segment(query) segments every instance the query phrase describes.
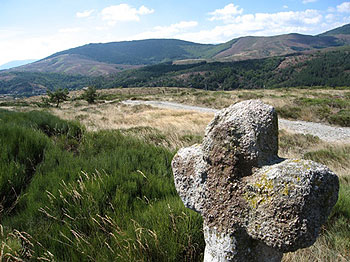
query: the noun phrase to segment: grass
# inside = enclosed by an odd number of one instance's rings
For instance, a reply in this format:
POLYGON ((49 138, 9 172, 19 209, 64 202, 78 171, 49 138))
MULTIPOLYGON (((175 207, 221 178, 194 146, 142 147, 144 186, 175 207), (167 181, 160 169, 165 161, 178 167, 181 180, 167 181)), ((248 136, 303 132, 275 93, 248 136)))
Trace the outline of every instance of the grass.
POLYGON ((284 256, 283 261, 288 262, 295 261, 299 262, 314 261, 324 262, 322 261, 339 261, 343 262, 350 260, 350 207, 350 164, 350 145, 334 144, 325 143, 316 137, 310 135, 292 134, 282 131, 279 140, 279 154, 283 157, 308 159, 319 162, 326 165, 340 177, 340 189, 338 201, 332 212, 327 222, 322 228, 320 236, 314 245, 308 248, 299 250, 293 253, 289 253, 284 256))
MULTIPOLYGON (((208 91, 189 88, 121 88, 98 90, 98 107, 104 106, 105 102, 112 108, 120 106, 118 102, 129 99, 152 100, 160 100, 183 103, 185 104, 210 107, 220 109, 240 101, 250 99, 259 99, 275 107, 280 117, 290 119, 294 119, 317 122, 322 122, 334 125, 345 126, 349 126, 350 94, 349 89, 340 87, 336 88, 327 87, 297 88, 288 88, 253 90, 215 91, 208 91)), ((73 100, 64 104, 61 109, 65 110, 70 107, 72 112, 79 111, 87 106, 84 101, 79 100, 83 91, 70 92, 73 100)), ((22 107, 24 110, 28 110, 28 104, 36 107, 41 101, 41 97, 34 97, 15 102, 7 101, 8 105, 12 105, 11 108, 20 108, 21 103, 27 105, 22 107)), ((56 113, 54 109, 48 109, 54 113, 56 113)), ((84 124, 87 124, 85 120, 84 124)))
MULTIPOLYGON (((48 260, 69 261, 203 261, 204 242, 200 216, 184 207, 173 186, 170 162, 175 150, 181 147, 201 142, 205 128, 214 115, 182 111, 176 111, 143 106, 129 107, 117 102, 126 98, 175 101, 188 104, 221 108, 238 101, 251 98, 258 98, 275 106, 280 115, 290 118, 325 122, 348 108, 349 90, 313 89, 290 89, 223 92, 210 92, 188 89, 149 88, 145 89, 128 89, 104 90, 106 96, 95 105, 90 105, 80 100, 65 102, 59 109, 49 108, 39 112, 11 112, 0 110, 0 130, 5 130, 0 141, 10 146, 0 154, 4 168, 0 170, 5 186, 5 172, 11 174, 12 181, 17 176, 25 179, 19 179, 17 189, 7 188, 8 204, 3 205, 0 213, 2 229, 0 237, 4 256, 0 259, 48 260), (8 158, 20 143, 31 145, 20 147, 24 153, 18 152, 18 157, 8 158), (296 116, 283 114, 297 112, 296 116), (27 133, 31 138, 24 138, 27 133)), ((284 255, 283 261, 349 261, 350 226, 350 145, 326 143, 311 135, 291 134, 281 130, 279 155, 283 157, 312 159, 327 165, 341 178, 339 200, 314 246, 284 255)), ((27 111, 36 106, 26 106, 13 109, 27 111)), ((34 103, 36 98, 30 98, 29 103, 34 103)))
POLYGON ((50 260, 65 261, 172 261, 178 260, 198 261, 203 258, 204 241, 201 229, 202 220, 200 216, 184 207, 174 188, 170 163, 174 153, 163 147, 157 147, 131 137, 127 137, 116 131, 103 130, 96 132, 90 132, 80 129, 79 136, 69 136, 69 131, 81 128, 73 123, 61 120, 53 116, 46 118, 48 125, 42 125, 43 121, 39 113, 20 113, 1 111, 0 118, 3 123, 1 129, 10 129, 0 137, 0 142, 10 148, 1 155, 1 160, 9 166, 18 167, 22 173, 15 169, 10 177, 5 177, 8 173, 8 168, 1 169, 1 178, 13 181, 12 183, 1 183, 9 186, 1 191, 6 201, 2 203, 1 218, 2 233, 1 240, 6 259, 40 260, 51 256, 50 260), (55 126, 54 132, 47 132, 48 127, 55 126), (13 134, 13 142, 9 143, 9 134, 13 134), (24 244, 22 237, 28 238, 28 244, 24 244), (26 177, 17 181, 15 177, 26 177), (25 168, 29 162, 30 169, 25 168), (65 130, 65 126, 72 127, 65 130))
POLYGON ((301 249, 294 253, 289 253, 284 256, 283 260, 284 262, 295 261, 299 262, 314 261, 322 262, 325 261, 333 262, 334 261, 345 262, 350 260, 350 211, 349 207, 350 203, 350 175, 349 174, 340 178, 340 186, 339 199, 330 216, 327 223, 322 229, 320 236, 314 245, 306 249, 301 249))

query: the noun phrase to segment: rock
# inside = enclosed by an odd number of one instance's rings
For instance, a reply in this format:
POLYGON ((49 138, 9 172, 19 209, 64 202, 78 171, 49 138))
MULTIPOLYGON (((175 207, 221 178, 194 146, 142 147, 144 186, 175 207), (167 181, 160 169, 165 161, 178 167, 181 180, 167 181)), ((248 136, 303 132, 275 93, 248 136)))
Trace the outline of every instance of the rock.
POLYGON ((255 99, 236 104, 218 112, 207 128, 205 136, 202 144, 179 150, 172 162, 176 188, 185 206, 201 214, 204 220, 204 231, 206 243, 205 261, 280 261, 284 252, 289 252, 312 245, 316 240, 321 226, 326 220, 338 197, 339 184, 337 176, 325 166, 307 160, 286 160, 278 157, 278 126, 277 115, 274 108, 255 99))

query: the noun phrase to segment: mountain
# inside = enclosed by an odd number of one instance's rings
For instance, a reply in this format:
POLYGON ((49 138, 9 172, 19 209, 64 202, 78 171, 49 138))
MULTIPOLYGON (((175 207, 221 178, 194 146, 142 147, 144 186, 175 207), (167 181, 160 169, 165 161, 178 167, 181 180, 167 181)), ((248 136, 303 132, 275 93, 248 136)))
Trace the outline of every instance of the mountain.
POLYGON ((28 60, 18 60, 12 61, 2 65, 0 65, 0 70, 4 70, 9 69, 11 68, 20 66, 31 63, 37 61, 34 59, 30 59, 28 60))
POLYGON ((284 55, 290 54, 302 51, 307 51, 337 46, 341 45, 336 37, 328 36, 313 36, 297 34, 290 34, 268 37, 253 37, 251 36, 235 39, 231 41, 231 47, 221 52, 214 56, 215 59, 227 61, 232 61, 252 59, 258 59, 268 57, 284 55))
POLYGON ((346 24, 346 25, 336 28, 321 34, 318 36, 331 36, 346 35, 350 35, 350 24, 346 24))
POLYGON ((236 61, 250 59, 258 59, 268 57, 292 54, 298 52, 311 51, 326 48, 346 45, 350 44, 350 24, 332 30, 316 36, 297 34, 290 34, 266 37, 256 37, 250 36, 238 38, 221 44, 201 44, 187 41, 172 39, 155 39, 89 44, 59 52, 37 62, 14 69, 15 71, 79 74, 89 76, 111 75, 123 70, 148 65, 173 61, 188 61, 190 64, 194 60, 203 59, 209 61, 236 61))
POLYGON ((150 39, 146 40, 128 41, 99 44, 90 44, 57 53, 50 56, 46 59, 66 54, 71 55, 79 55, 91 60, 101 62, 113 64, 143 65, 154 64, 169 61, 200 57, 206 54, 214 45, 200 44, 181 40, 171 39, 150 39))
POLYGON ((117 64, 113 64, 101 62, 94 60, 88 58, 88 57, 76 54, 61 54, 59 55, 51 56, 31 64, 15 68, 10 70, 11 71, 31 72, 50 73, 61 73, 73 75, 100 76, 104 76, 114 74, 123 70, 136 68, 140 66, 117 64))
POLYGON ((185 41, 173 39, 151 39, 147 40, 128 41, 99 44, 90 44, 56 53, 46 58, 31 64, 11 69, 14 71, 55 73, 78 74, 89 76, 96 76, 111 75, 123 70, 140 67, 141 66, 177 60, 205 58, 206 59, 225 49, 225 45, 217 45, 201 44, 185 41))
MULTIPOLYGON (((350 24, 314 36, 298 34, 289 34, 266 37, 256 37, 250 36, 237 38, 222 44, 201 44, 187 41, 172 39, 154 39, 106 43, 90 44, 62 51, 36 62, 0 72, 0 94, 35 94, 40 87, 39 93, 47 88, 52 89, 60 85, 72 89, 78 89, 94 82, 97 77, 106 77, 110 80, 116 77, 121 81, 115 81, 115 85, 130 86, 136 85, 143 86, 148 84, 152 86, 157 85, 179 85, 178 79, 172 78, 170 82, 166 81, 153 81, 152 78, 161 79, 165 75, 172 74, 171 70, 179 71, 198 66, 208 67, 210 63, 220 68, 227 62, 243 61, 240 63, 235 63, 233 67, 245 65, 243 72, 253 71, 247 75, 254 75, 256 70, 255 61, 261 62, 263 58, 272 58, 267 71, 260 71, 263 75, 270 70, 271 63, 279 67, 280 63, 289 70, 298 61, 310 60, 321 51, 327 53, 350 45, 350 24), (77 75, 81 78, 71 78, 77 75), (292 61, 287 57, 293 57, 292 61), (142 67, 147 67, 144 71, 142 67)), ((239 86, 257 87, 264 86, 263 82, 253 83, 257 78, 252 78, 247 85, 238 78, 236 82, 242 82, 239 86)), ((343 83, 347 76, 341 74, 341 81, 333 78, 327 82, 322 82, 319 78, 315 83, 337 84, 343 83)), ((338 68, 344 68, 345 73, 349 72, 348 66, 341 56, 331 55, 343 63, 338 68)), ((184 85, 194 86, 198 79, 193 81, 184 81, 184 85)), ((342 53, 343 57, 347 56, 348 49, 342 53)), ((219 74, 220 69, 215 69, 215 74, 219 74)), ((221 86, 220 82, 212 87, 221 86)), ((314 79, 315 73, 309 77, 314 79)), ((198 72, 200 76, 196 78, 201 78, 202 73, 198 72)), ((271 79, 279 76, 275 74, 271 79)), ((229 88, 236 88, 234 84, 229 88)), ((312 64, 306 64, 306 68, 312 64)), ((331 64, 336 62, 332 60, 331 64)))
POLYGON ((36 72, 42 72, 76 74, 91 76, 111 75, 124 70, 142 66, 173 61, 177 61, 187 63, 191 63, 196 60, 217 61, 237 61, 249 59, 257 59, 276 56, 292 54, 298 52, 307 52, 326 48, 346 45, 350 45, 350 24, 349 24, 315 36, 298 34, 295 33, 268 37, 256 37, 252 36, 242 37, 220 44, 201 44, 187 41, 172 39, 155 39, 102 43, 89 44, 59 52, 37 62, 13 69, 17 71, 36 72))

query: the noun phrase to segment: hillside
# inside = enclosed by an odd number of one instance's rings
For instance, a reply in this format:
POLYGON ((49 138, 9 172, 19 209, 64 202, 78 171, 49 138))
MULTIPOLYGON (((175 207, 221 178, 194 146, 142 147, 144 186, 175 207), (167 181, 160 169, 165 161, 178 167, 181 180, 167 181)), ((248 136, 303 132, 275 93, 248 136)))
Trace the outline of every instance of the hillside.
POLYGON ((237 88, 255 88, 306 85, 349 85, 348 62, 343 58, 348 56, 349 51, 347 47, 350 43, 350 24, 316 36, 294 34, 266 37, 254 37, 250 36, 234 39, 222 44, 208 45, 173 39, 156 39, 100 44, 91 44, 67 50, 54 54, 49 57, 33 63, 12 69, 0 72, 0 94, 31 95, 41 93, 45 90, 60 87, 72 89, 79 89, 89 84, 95 83, 95 77, 105 77, 102 85, 99 79, 100 87, 131 86, 173 86, 231 90, 237 88), (322 53, 325 59, 320 58, 322 53))
POLYGON ((268 37, 251 37, 253 36, 244 37, 231 41, 231 47, 221 52, 214 56, 215 59, 230 61, 253 59, 284 55, 299 52, 342 45, 337 40, 337 38, 330 36, 313 36, 297 34, 288 34, 286 35, 268 37))
POLYGON ((350 24, 346 24, 346 25, 330 30, 319 35, 320 36, 329 36, 346 35, 350 35, 350 24))
POLYGON ((182 59, 205 57, 206 53, 215 45, 208 45, 173 39, 149 39, 147 40, 128 41, 99 44, 90 44, 57 53, 45 59, 48 59, 66 54, 71 55, 80 55, 85 57, 90 60, 107 63, 116 64, 142 65, 153 64, 182 59))
POLYGON ((50 57, 36 62, 28 65, 26 65, 9 70, 12 71, 33 72, 48 73, 63 73, 73 75, 99 76, 103 76, 107 75, 114 74, 120 71, 139 67, 138 66, 118 64, 112 64, 103 62, 99 62, 88 58, 84 56, 75 54, 61 54, 59 55, 50 57))
POLYGON ((58 73, 36 72, 11 72, 0 74, 0 94, 25 95, 32 95, 45 93, 46 89, 65 88, 72 90, 80 89, 88 85, 94 85, 98 88, 133 87, 190 87, 209 90, 233 90, 239 88, 245 89, 310 86, 349 86, 350 80, 350 47, 336 47, 307 53, 298 53, 265 58, 228 62, 209 62, 204 61, 190 64, 174 63, 170 62, 146 66, 136 69, 122 71, 113 76, 105 77, 93 77, 58 73))
POLYGON ((105 86, 113 87, 118 86, 128 87, 137 86, 162 86, 185 87, 191 87, 210 90, 231 90, 239 88, 248 89, 282 87, 313 86, 348 86, 350 82, 350 47, 340 47, 327 50, 308 53, 310 54, 297 54, 232 62, 218 62, 208 63, 204 62, 195 64, 181 65, 167 63, 144 67, 137 70, 127 71, 119 73, 113 82, 106 82, 105 86))
POLYGON ((186 41, 174 39, 155 39, 128 41, 105 43, 93 43, 59 52, 37 62, 14 69, 19 71, 79 74, 93 76, 111 74, 136 66, 152 65, 171 61, 204 59, 208 61, 235 61, 251 59, 257 59, 290 54, 303 51, 309 51, 338 46, 348 45, 350 42, 350 24, 316 36, 296 34, 292 34, 264 37, 256 37, 250 36, 234 39, 225 43, 213 45, 211 44, 202 44, 186 41))
POLYGON ((47 89, 53 90, 57 88, 68 88, 69 90, 80 89, 94 82, 95 83, 97 78, 90 77, 79 75, 73 75, 53 73, 25 72, 7 72, 0 74, 0 95, 30 96, 47 93, 46 92, 47 89))

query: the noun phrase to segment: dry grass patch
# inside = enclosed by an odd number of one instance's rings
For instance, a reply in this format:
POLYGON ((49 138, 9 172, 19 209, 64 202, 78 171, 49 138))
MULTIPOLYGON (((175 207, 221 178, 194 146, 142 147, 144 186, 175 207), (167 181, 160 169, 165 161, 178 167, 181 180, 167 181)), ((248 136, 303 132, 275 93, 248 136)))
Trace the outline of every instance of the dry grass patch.
POLYGON ((146 140, 149 139, 156 144, 165 146, 169 148, 174 149, 188 145, 193 142, 198 142, 200 138, 204 135, 205 128, 209 122, 213 118, 213 114, 207 113, 202 113, 191 111, 163 109, 145 105, 128 106, 120 103, 104 103, 92 105, 87 104, 76 108, 72 102, 70 103, 64 103, 60 109, 50 108, 49 111, 63 119, 72 120, 78 120, 87 127, 88 130, 92 131, 114 129, 118 129, 127 134, 139 137, 146 140))

